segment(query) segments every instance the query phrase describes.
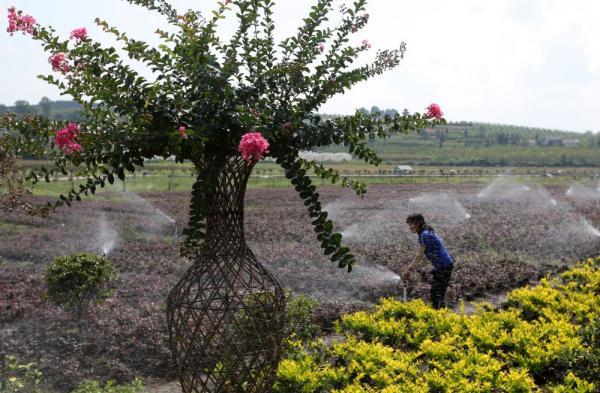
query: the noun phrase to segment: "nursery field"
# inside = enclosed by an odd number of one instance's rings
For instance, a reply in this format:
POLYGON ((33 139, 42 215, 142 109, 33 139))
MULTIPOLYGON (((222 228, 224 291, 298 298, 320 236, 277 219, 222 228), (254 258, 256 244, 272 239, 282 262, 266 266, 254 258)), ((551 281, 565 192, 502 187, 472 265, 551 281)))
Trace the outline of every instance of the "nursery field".
MULTIPOLYGON (((311 228, 310 221, 293 188, 257 188, 248 190, 246 197, 246 232, 249 245, 287 289, 310 296, 318 301, 313 317, 324 335, 332 331, 334 320, 346 313, 373 308, 381 297, 400 297, 405 285, 409 299, 428 298, 429 266, 423 265, 403 284, 398 278, 416 250, 416 238, 408 230, 404 220, 409 213, 421 212, 444 239, 457 262, 448 295, 450 306, 459 307, 460 302, 483 298, 534 282, 547 275, 562 272, 577 260, 597 254, 600 243, 600 192, 594 187, 578 184, 547 186, 515 184, 503 178, 488 184, 416 184, 372 185, 364 199, 357 198, 351 191, 327 186, 322 189, 323 204, 359 260, 351 274, 334 266, 323 256, 311 228)), ((169 290, 189 266, 190 262, 179 257, 180 234, 188 214, 189 193, 185 192, 150 192, 105 193, 67 208, 62 208, 48 219, 27 216, 18 212, 3 213, 0 220, 0 352, 18 356, 24 362, 36 362, 51 389, 58 392, 68 391, 87 378, 125 382, 139 376, 149 382, 171 381, 175 379, 166 342, 165 300, 169 290), (113 261, 119 273, 112 297, 103 303, 92 307, 81 321, 74 321, 70 315, 45 301, 43 278, 45 265, 57 256, 82 251, 104 253, 113 261)))

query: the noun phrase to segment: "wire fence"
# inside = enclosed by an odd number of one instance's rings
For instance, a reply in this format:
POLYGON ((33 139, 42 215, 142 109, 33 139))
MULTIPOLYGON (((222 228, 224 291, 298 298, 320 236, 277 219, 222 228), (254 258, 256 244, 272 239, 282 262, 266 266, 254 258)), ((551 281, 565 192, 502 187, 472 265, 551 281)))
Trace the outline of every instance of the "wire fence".
MULTIPOLYGON (((449 183, 478 183, 489 182, 498 178, 506 178, 521 182, 530 182, 542 185, 575 183, 592 184, 597 185, 600 180, 600 170, 594 171, 559 173, 503 173, 481 172, 475 171, 470 173, 449 171, 440 173, 414 173, 402 174, 389 171, 380 171, 376 173, 365 173, 365 171, 344 171, 340 173, 341 176, 359 180, 369 184, 405 184, 416 183, 420 184, 449 183)), ((195 175, 178 173, 173 170, 169 173, 136 172, 126 177, 125 181, 115 180, 114 184, 107 188, 111 191, 164 191, 168 192, 189 189, 195 180, 195 175)), ((253 174, 249 182, 249 187, 282 187, 290 184, 285 175, 264 170, 253 174)), ((50 177, 50 183, 38 182, 39 187, 49 187, 53 184, 68 182, 71 188, 75 188, 86 178, 76 176, 74 172, 70 172, 66 175, 50 177)), ((312 175, 311 179, 315 185, 325 185, 332 183, 328 180, 312 175)))

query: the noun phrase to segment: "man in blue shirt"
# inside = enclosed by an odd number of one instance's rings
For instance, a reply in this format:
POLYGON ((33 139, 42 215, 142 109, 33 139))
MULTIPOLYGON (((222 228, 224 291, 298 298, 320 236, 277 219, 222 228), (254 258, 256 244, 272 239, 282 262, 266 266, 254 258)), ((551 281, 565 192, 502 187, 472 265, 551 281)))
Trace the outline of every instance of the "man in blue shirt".
POLYGON ((418 240, 420 248, 414 259, 405 270, 404 279, 406 280, 412 269, 412 265, 420 263, 427 256, 433 267, 432 271, 433 279, 430 292, 431 301, 432 305, 435 309, 439 309, 445 306, 444 298, 448 287, 454 263, 453 257, 449 254, 441 237, 430 226, 426 224, 423 215, 419 214, 413 214, 408 217, 406 221, 411 231, 418 234, 418 240))

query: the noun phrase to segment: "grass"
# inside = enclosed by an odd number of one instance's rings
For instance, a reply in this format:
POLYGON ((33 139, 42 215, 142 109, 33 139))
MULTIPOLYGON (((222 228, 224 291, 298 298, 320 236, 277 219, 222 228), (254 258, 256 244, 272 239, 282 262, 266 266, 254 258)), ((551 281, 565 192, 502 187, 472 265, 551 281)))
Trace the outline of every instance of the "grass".
MULTIPOLYGON (((569 185, 576 182, 596 187, 598 181, 597 168, 583 168, 569 167, 557 168, 535 167, 459 167, 437 166, 413 166, 413 176, 393 176, 394 164, 384 163, 376 167, 360 161, 332 163, 325 164, 336 170, 342 175, 370 184, 452 184, 471 183, 486 184, 499 175, 505 174, 510 175, 512 181, 538 186, 557 185, 569 185)), ((127 177, 125 182, 117 180, 111 185, 97 189, 97 195, 91 198, 100 198, 108 192, 147 192, 190 191, 194 180, 191 163, 176 164, 169 161, 147 161, 143 167, 138 167, 135 173, 127 177)), ((256 165, 248 184, 248 188, 277 188, 290 186, 289 180, 284 177, 282 168, 275 163, 262 161, 256 165)), ((31 188, 34 195, 56 197, 62 193, 66 194, 71 187, 77 188, 81 180, 67 180, 64 176, 47 183, 42 181, 31 188)), ((21 161, 22 170, 38 168, 43 165, 52 166, 52 162, 40 161, 21 161)), ((313 176, 314 185, 330 185, 328 181, 313 176)))
MULTIPOLYGON (((171 177, 167 176, 154 175, 145 177, 128 177, 125 182, 116 179, 114 184, 98 189, 92 199, 100 199, 107 198, 102 195, 108 193, 133 192, 163 192, 190 191, 195 180, 193 176, 176 175, 171 177)), ((350 176, 368 185, 383 184, 450 184, 454 185, 461 184, 486 184, 495 179, 496 175, 486 176, 399 176, 377 175, 350 176)), ((517 176, 510 177, 510 181, 536 186, 566 186, 576 182, 584 185, 596 187, 598 179, 586 177, 575 180, 571 177, 517 176)), ((76 187, 83 181, 76 180, 56 180, 49 183, 40 182, 31 188, 34 195, 56 197, 61 194, 66 194, 71 187, 76 187)), ((265 176, 261 175, 254 175, 249 179, 248 188, 279 188, 291 186, 289 180, 282 175, 265 176)), ((332 185, 329 181, 316 177, 312 177, 313 183, 318 186, 332 185)), ((115 198, 111 196, 111 201, 115 198)))

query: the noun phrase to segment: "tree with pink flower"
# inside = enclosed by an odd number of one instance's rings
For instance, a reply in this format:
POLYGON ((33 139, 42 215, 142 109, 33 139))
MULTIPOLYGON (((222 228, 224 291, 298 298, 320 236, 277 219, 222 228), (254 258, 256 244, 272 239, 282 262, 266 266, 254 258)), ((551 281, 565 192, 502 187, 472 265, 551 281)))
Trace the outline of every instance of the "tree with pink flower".
MULTIPOLYGON (((19 153, 32 152, 51 158, 54 166, 35 168, 27 173, 28 180, 46 179, 70 165, 80 168, 76 176, 86 178, 85 183, 66 191, 49 209, 69 203, 135 171, 147 158, 175 156, 175 162, 192 161, 197 177, 191 191, 189 218, 181 253, 194 260, 194 267, 172 291, 167 304, 173 356, 185 392, 202 391, 200 378, 213 378, 211 384, 249 383, 256 392, 269 391, 279 353, 277 340, 283 307, 281 289, 248 248, 243 237, 243 199, 246 183, 255 163, 268 155, 280 165, 303 203, 323 251, 337 266, 351 270, 355 258, 321 205, 320 196, 309 174, 354 189, 359 196, 366 192, 366 186, 322 164, 300 158, 299 152, 333 144, 344 144, 358 158, 375 165, 382 161, 368 145, 369 138, 414 131, 444 123, 441 113, 429 108, 427 116, 420 113, 375 117, 359 113, 324 120, 316 111, 332 97, 344 93, 357 84, 396 67, 404 56, 405 44, 390 50, 378 50, 372 63, 353 67, 353 63, 372 46, 367 40, 354 45, 349 37, 367 24, 366 0, 357 0, 343 9, 335 28, 323 25, 335 8, 331 0, 318 0, 296 33, 280 42, 274 41, 273 0, 239 0, 219 2, 211 16, 192 10, 180 12, 165 0, 126 0, 162 15, 172 25, 172 31, 157 31, 166 44, 155 47, 130 37, 102 19, 95 22, 103 31, 114 36, 128 57, 152 69, 152 77, 143 76, 123 62, 115 48, 105 48, 88 35, 85 26, 72 30, 69 41, 61 40, 53 29, 38 25, 35 19, 11 7, 8 13, 8 32, 28 34, 48 51, 51 72, 41 78, 82 104, 85 121, 80 124, 55 122, 36 117, 2 116, 0 126, 14 131, 16 136, 7 146, 19 153), (217 298, 228 302, 227 312, 249 312, 262 305, 261 315, 275 315, 257 332, 253 342, 225 335, 239 329, 215 325, 201 313, 185 313, 186 307, 198 307, 199 296, 209 290, 200 275, 227 276, 217 298), (261 345, 263 355, 254 362, 252 372, 244 374, 238 363, 218 358, 227 353, 242 359, 261 345), (230 38, 217 35, 218 22, 230 15, 238 18, 238 27, 230 38), (188 353, 199 350, 199 339, 184 332, 194 325, 205 340, 213 340, 200 356, 188 353), (269 332, 262 345, 255 340, 269 332), (216 330, 226 336, 213 336, 216 330)), ((257 316, 244 313, 246 320, 257 316)))

